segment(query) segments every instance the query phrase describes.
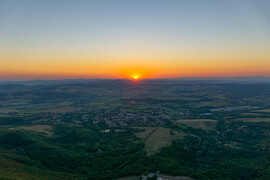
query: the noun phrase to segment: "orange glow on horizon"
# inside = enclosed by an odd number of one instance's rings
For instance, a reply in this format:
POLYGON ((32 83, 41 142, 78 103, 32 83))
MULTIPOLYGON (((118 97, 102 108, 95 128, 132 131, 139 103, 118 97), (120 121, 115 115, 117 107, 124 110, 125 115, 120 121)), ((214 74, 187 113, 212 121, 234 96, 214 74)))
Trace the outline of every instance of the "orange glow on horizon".
POLYGON ((37 56, 34 58, 30 56, 22 57, 18 56, 14 57, 0 55, 0 59, 6 59, 1 61, 0 72, 0 79, 63 79, 68 78, 72 79, 81 78, 93 78, 116 79, 121 79, 123 78, 136 80, 154 78, 170 78, 193 77, 222 77, 245 76, 270 76, 269 65, 270 67, 270 61, 266 58, 258 58, 256 62, 252 59, 237 59, 231 58, 231 60, 219 59, 214 60, 212 59, 202 59, 198 60, 194 59, 183 59, 179 58, 164 60, 166 59, 142 59, 132 58, 125 60, 120 58, 111 60, 107 59, 98 59, 98 61, 91 61, 82 57, 75 61, 75 58, 67 59, 69 58, 47 58, 49 60, 41 59, 37 56))

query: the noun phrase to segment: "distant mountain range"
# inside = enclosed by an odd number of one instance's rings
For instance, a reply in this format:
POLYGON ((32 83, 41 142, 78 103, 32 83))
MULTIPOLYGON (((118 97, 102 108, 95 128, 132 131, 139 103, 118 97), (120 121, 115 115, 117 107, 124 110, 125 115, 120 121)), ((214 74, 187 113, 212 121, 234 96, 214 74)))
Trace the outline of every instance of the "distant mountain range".
MULTIPOLYGON (((196 81, 196 82, 201 81, 206 82, 204 81, 219 83, 217 82, 224 83, 231 83, 235 82, 240 83, 270 83, 270 77, 184 77, 182 78, 164 78, 144 79, 139 80, 142 81, 193 81, 191 82, 196 81)), ((48 85, 57 84, 78 83, 90 82, 107 81, 127 81, 130 79, 100 79, 96 78, 98 79, 68 79, 48 80, 44 79, 28 80, 0 80, 0 84, 14 84, 33 85, 48 85)))

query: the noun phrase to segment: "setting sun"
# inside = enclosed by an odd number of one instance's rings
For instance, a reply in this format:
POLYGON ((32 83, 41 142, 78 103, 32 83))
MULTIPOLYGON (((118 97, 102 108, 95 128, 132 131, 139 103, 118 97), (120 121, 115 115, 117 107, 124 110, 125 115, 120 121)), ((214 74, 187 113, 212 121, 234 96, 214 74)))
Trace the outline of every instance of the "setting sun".
POLYGON ((135 75, 132 75, 132 79, 137 80, 141 78, 141 76, 137 74, 133 74, 135 75))

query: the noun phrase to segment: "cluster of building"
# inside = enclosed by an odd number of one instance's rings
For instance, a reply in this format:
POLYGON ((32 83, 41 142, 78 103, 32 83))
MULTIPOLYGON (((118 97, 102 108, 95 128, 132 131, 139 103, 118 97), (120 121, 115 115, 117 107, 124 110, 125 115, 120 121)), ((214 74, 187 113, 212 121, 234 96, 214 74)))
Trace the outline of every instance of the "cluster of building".
POLYGON ((112 110, 108 109, 96 108, 91 108, 88 112, 64 113, 41 113, 35 114, 30 117, 32 123, 45 122, 49 121, 54 122, 72 123, 79 124, 86 122, 91 122, 96 125, 98 125, 101 123, 105 123, 109 127, 117 127, 122 126, 120 127, 133 126, 144 125, 148 126, 163 125, 165 120, 169 118, 169 116, 164 114, 162 111, 156 110, 145 110, 138 112, 131 112, 112 110))
POLYGON ((32 123, 46 122, 50 121, 52 122, 56 122, 80 124, 87 122, 91 122, 97 126, 104 124, 109 127, 115 127, 138 126, 151 126, 164 125, 168 119, 176 119, 185 117, 202 116, 211 116, 215 112, 224 112, 231 111, 248 110, 259 109, 263 107, 257 106, 237 106, 235 107, 227 107, 211 109, 210 110, 211 113, 207 112, 203 113, 193 113, 189 111, 185 111, 177 113, 174 112, 169 109, 161 108, 147 110, 135 111, 128 111, 116 109, 102 108, 91 108, 85 109, 80 112, 56 113, 48 113, 50 112, 42 113, 38 113, 30 116, 32 123))

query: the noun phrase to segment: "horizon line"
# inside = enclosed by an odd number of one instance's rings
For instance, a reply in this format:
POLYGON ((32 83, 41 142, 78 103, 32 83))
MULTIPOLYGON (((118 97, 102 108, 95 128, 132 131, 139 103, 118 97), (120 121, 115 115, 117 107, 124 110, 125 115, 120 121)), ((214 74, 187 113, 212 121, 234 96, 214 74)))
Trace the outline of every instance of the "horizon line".
MULTIPOLYGON (((140 80, 163 80, 184 79, 191 79, 189 80, 196 79, 234 79, 238 79, 245 78, 243 79, 249 78, 253 78, 249 80, 251 80, 255 78, 270 78, 270 76, 223 76, 221 77, 217 76, 199 77, 201 76, 196 77, 192 77, 186 76, 188 77, 167 77, 161 78, 163 77, 157 78, 140 78, 140 80)), ((54 81, 73 80, 130 80, 133 78, 54 78, 56 79, 52 78, 53 79, 43 78, 29 79, 25 78, 27 79, 0 79, 0 82, 15 82, 34 81, 54 81)))

